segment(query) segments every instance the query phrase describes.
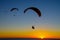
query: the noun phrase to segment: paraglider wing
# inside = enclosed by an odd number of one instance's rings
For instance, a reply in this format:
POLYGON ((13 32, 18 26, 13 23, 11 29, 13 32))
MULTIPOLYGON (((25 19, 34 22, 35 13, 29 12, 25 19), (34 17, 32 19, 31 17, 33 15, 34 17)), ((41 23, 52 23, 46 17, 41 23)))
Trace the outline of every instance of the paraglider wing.
POLYGON ((10 11, 18 10, 17 11, 20 9, 16 8, 12 8, 10 11))
POLYGON ((30 7, 26 9, 25 8, 24 13, 28 10, 31 9, 35 11, 38 15, 40 18, 41 14, 40 10, 34 7, 30 7))

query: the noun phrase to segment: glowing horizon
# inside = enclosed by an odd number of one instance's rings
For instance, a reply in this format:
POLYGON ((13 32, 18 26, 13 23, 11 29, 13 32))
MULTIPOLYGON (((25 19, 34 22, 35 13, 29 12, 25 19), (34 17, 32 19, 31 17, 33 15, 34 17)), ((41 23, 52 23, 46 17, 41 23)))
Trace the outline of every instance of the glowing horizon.
POLYGON ((51 31, 47 31, 45 30, 41 31, 37 30, 32 30, 30 31, 22 31, 18 32, 20 31, 17 31, 13 32, 15 31, 7 32, 9 31, 5 32, 0 32, 0 38, 43 38, 41 37, 48 38, 60 38, 59 33, 60 35, 60 32, 56 32, 55 30, 55 32, 51 31))

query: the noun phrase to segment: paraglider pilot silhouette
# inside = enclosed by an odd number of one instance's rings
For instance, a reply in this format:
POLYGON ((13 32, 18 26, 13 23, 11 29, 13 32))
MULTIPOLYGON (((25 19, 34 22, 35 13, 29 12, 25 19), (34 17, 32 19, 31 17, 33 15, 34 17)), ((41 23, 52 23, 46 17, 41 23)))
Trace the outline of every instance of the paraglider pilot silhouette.
MULTIPOLYGON (((28 7, 30 8, 26 8, 24 11, 25 14, 27 10, 28 11, 30 9, 31 9, 36 12, 39 17, 41 16, 41 12, 38 8, 34 7, 28 7)), ((35 29, 34 25, 33 27, 32 25, 32 29, 35 29)))

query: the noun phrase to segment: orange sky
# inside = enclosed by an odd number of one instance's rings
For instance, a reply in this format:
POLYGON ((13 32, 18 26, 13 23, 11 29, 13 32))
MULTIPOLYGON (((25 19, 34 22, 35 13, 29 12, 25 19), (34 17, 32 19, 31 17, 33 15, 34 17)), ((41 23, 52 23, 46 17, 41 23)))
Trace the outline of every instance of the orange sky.
POLYGON ((16 32, 18 31, 13 32, 15 31, 7 32, 9 31, 4 32, 0 32, 0 38, 38 38, 42 37, 47 38, 60 38, 60 32, 47 31, 43 30, 45 31, 32 30, 30 31, 23 31, 25 32, 22 31, 18 32, 20 31, 16 32))

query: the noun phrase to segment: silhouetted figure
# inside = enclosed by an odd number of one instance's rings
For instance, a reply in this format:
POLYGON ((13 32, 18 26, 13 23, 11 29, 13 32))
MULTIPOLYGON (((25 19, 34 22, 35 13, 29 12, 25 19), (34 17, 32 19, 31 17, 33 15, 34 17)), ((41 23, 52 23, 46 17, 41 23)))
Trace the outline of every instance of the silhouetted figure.
POLYGON ((34 25, 33 27, 32 25, 32 29, 35 29, 34 25))
POLYGON ((14 14, 13 16, 15 16, 14 14))

